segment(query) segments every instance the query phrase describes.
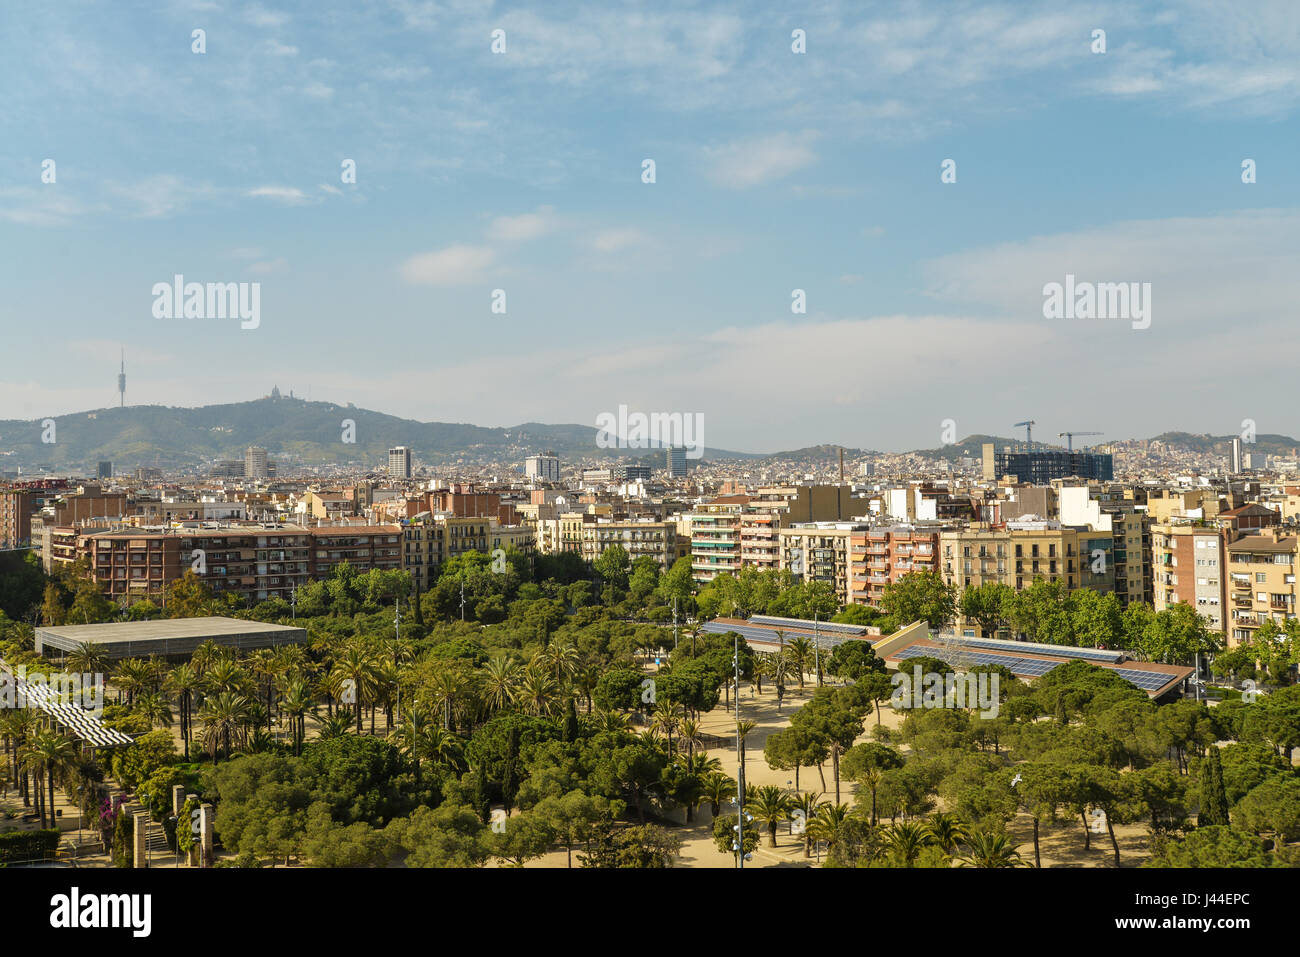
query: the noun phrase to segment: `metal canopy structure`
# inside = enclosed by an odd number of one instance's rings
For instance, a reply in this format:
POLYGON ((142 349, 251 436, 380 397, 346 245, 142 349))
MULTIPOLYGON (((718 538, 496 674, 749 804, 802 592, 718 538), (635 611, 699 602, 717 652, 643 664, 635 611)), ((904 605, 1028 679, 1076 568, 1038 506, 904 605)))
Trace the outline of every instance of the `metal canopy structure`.
POLYGON ((63 701, 60 695, 43 683, 33 683, 17 676, 7 668, 3 669, 3 680, 10 682, 16 699, 27 707, 47 715, 68 734, 94 747, 109 747, 129 745, 135 741, 131 736, 117 730, 105 727, 94 713, 83 708, 80 704, 63 701))

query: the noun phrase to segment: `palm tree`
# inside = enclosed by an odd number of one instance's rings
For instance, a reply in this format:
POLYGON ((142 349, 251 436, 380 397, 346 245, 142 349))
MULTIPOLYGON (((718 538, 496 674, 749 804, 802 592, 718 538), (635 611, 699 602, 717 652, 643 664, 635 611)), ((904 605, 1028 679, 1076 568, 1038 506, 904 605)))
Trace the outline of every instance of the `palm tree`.
POLYGON ((993 868, 1009 868, 1023 866, 1028 866, 1007 836, 977 832, 969 836, 966 842, 970 851, 959 859, 959 866, 964 867, 993 868))
POLYGON ((785 653, 793 669, 797 672, 800 689, 801 693, 805 687, 805 674, 814 658, 814 649, 811 639, 803 635, 796 635, 786 644, 785 653))
POLYGON ((693 758, 695 750, 701 743, 703 735, 699 722, 693 719, 686 718, 680 721, 678 729, 680 739, 687 747, 688 758, 693 758))
POLYGON ((520 675, 520 668, 517 662, 508 655, 498 654, 493 656, 483 665, 484 683, 484 699, 489 710, 496 711, 508 707, 514 696, 514 690, 520 675))
POLYGON ((194 698, 201 685, 201 677, 197 668, 191 663, 182 663, 172 670, 166 682, 166 686, 172 694, 177 696, 180 713, 181 734, 183 742, 185 758, 188 762, 192 737, 192 723, 194 698))
POLYGON ((293 678, 288 682, 280 699, 280 704, 284 712, 290 719, 294 756, 300 756, 305 735, 305 717, 308 712, 314 710, 314 700, 307 682, 301 678, 293 678))
POLYGON ((925 847, 932 846, 935 842, 927 826, 918 822, 902 822, 887 828, 884 833, 884 841, 898 863, 907 868, 913 867, 925 847))
POLYGON ((674 755, 673 740, 673 734, 680 720, 684 709, 676 700, 669 696, 659 696, 654 703, 654 717, 650 726, 666 736, 669 756, 674 755))
POLYGON ((268 729, 270 721, 270 716, 275 707, 275 694, 276 678, 280 674, 281 660, 274 649, 268 648, 254 650, 247 660, 250 669, 255 676, 259 676, 264 680, 265 698, 265 704, 267 711, 268 729))
POLYGON ((843 839, 851 814, 848 804, 834 804, 826 801, 818 807, 814 816, 808 823, 806 833, 816 841, 825 841, 829 849, 836 847, 843 839))
POLYGON ((22 798, 24 807, 31 806, 32 798, 29 773, 22 763, 22 756, 31 737, 38 729, 38 720, 35 712, 29 709, 0 709, 0 731, 4 736, 12 774, 22 798))
POLYGON ((701 754, 683 757, 679 755, 678 760, 687 773, 703 776, 722 771, 722 762, 717 758, 701 754))
POLYGON ((775 847, 777 827, 780 822, 789 819, 791 804, 789 797, 781 788, 771 785, 747 788, 745 803, 746 810, 759 820, 764 822, 768 828, 768 842, 770 847, 775 847))
POLYGON ((232 691, 221 691, 205 699, 200 717, 204 725, 204 745, 212 756, 214 767, 217 763, 219 749, 223 750, 228 759, 231 754, 233 744, 241 742, 246 730, 251 703, 247 697, 232 691))
POLYGON ((148 720, 150 731, 159 725, 170 727, 174 720, 172 711, 169 703, 165 697, 157 692, 149 691, 138 695, 132 710, 137 714, 148 720))
POLYGON ((152 676, 152 670, 148 663, 141 659, 135 658, 121 660, 117 665, 114 672, 114 683, 118 686, 119 694, 125 693, 128 705, 132 704, 136 694, 148 689, 152 676))
POLYGON ((557 642, 550 644, 537 655, 538 662, 551 672, 557 687, 563 690, 567 689, 575 675, 581 667, 581 656, 575 645, 571 641, 557 642))
POLYGON ((533 661, 522 670, 517 692, 516 700, 526 708, 530 714, 541 716, 549 714, 553 709, 557 690, 554 679, 548 671, 534 666, 533 661))
POLYGON ((856 776, 857 782, 871 792, 871 810, 870 823, 872 827, 876 826, 879 819, 877 811, 877 794, 883 778, 883 770, 873 765, 867 767, 856 776))
POLYGON ((586 705, 586 714, 591 715, 593 707, 593 692, 602 674, 601 668, 597 665, 588 663, 583 665, 574 673, 572 686, 574 690, 584 697, 586 705))
POLYGON ((448 664, 435 673, 430 683, 436 705, 441 708, 443 715, 443 728, 450 731, 453 727, 453 708, 458 697, 467 687, 469 683, 465 673, 448 664))
POLYGON ((957 815, 950 813, 939 813, 932 816, 927 824, 927 828, 934 843, 950 856, 954 858, 959 844, 968 843, 970 835, 965 823, 957 815))
POLYGON ((232 659, 224 656, 215 658, 209 663, 203 673, 205 689, 211 694, 243 692, 248 681, 248 675, 240 665, 232 659))
POLYGON ((421 731, 423 738, 420 744, 426 754, 435 765, 450 769, 458 773, 464 770, 464 740, 455 733, 431 724, 427 731, 421 731))
POLYGON ((597 711, 591 725, 596 733, 607 732, 618 732, 628 730, 629 720, 628 716, 618 712, 608 711, 597 711))
POLYGON ((736 723, 740 745, 738 759, 741 772, 743 773, 745 766, 746 739, 748 734, 752 732, 757 726, 757 722, 749 719, 742 719, 736 723))
POLYGON ((792 800, 792 817, 794 811, 802 812, 803 830, 803 855, 806 859, 811 856, 812 844, 812 837, 809 826, 816 817, 819 811, 827 802, 823 801, 821 792, 801 792, 792 800))
POLYGON ((65 659, 65 667, 70 671, 83 674, 102 674, 108 670, 108 657, 104 649, 98 644, 87 641, 78 643, 69 651, 65 659))
POLYGON ((56 827, 56 818, 54 805, 56 776, 61 777, 77 765, 78 751, 72 739, 60 731, 49 729, 38 729, 31 737, 25 748, 22 759, 28 770, 33 773, 38 784, 38 809, 41 815, 41 826, 45 826, 47 809, 50 828, 56 827))
POLYGON ((363 702, 372 696, 374 689, 374 657, 358 642, 351 642, 334 663, 331 673, 338 676, 340 686, 344 691, 344 703, 355 704, 355 730, 359 736, 362 731, 362 712, 363 702), (353 697, 351 702, 345 701, 348 696, 353 697))
POLYGON ((323 741, 345 736, 351 732, 353 727, 352 715, 341 710, 326 718, 321 724, 318 738, 323 741))
POLYGON ((721 805, 729 801, 736 796, 737 790, 736 781, 720 771, 716 771, 704 777, 703 784, 703 796, 711 803, 711 811, 714 818, 719 815, 721 805))

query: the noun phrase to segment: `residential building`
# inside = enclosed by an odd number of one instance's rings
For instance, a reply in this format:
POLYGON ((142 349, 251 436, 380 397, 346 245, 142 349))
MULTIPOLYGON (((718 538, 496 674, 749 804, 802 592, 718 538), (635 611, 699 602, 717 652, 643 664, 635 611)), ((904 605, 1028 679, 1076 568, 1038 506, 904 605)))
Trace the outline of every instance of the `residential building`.
POLYGON ((1225 545, 1231 608, 1228 637, 1231 646, 1247 640, 1260 625, 1270 619, 1280 624, 1296 615, 1296 567, 1299 538, 1279 528, 1271 528, 1260 532, 1231 538, 1225 545))

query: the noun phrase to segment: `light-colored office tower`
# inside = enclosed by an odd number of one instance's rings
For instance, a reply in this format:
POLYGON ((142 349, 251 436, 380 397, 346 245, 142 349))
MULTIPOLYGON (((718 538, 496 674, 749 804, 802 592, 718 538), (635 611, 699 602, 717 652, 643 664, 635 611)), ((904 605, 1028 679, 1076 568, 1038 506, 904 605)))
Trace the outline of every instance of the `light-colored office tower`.
POLYGON ((1242 441, 1240 437, 1234 437, 1231 441, 1230 466, 1230 472, 1233 474, 1239 474, 1243 471, 1242 450, 1242 441))
POLYGON ((554 451, 548 451, 544 453, 528 456, 525 461, 525 475, 530 480, 546 482, 560 482, 560 460, 554 451))
POLYGON ((244 477, 248 479, 264 479, 268 477, 268 467, 267 452, 265 448, 257 447, 248 447, 245 452, 244 465, 244 477))
POLYGON ((387 473, 391 478, 407 479, 411 478, 412 473, 410 449, 404 446, 399 446, 388 450, 388 458, 387 473))

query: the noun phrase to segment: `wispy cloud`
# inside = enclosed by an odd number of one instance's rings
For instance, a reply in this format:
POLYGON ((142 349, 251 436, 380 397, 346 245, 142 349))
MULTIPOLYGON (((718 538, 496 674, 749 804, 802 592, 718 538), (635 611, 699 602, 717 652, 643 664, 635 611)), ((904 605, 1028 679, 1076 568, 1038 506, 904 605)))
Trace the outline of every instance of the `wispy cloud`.
POLYGON ((441 286, 465 284, 480 281, 488 268, 495 264, 496 257, 494 251, 487 247, 459 244, 410 257, 400 265, 400 273, 408 283, 441 286))
POLYGON ((809 143, 816 137, 813 133, 796 134, 781 133, 765 137, 743 140, 704 149, 709 165, 709 176, 716 184, 727 188, 744 189, 782 178, 815 162, 816 157, 809 143))

